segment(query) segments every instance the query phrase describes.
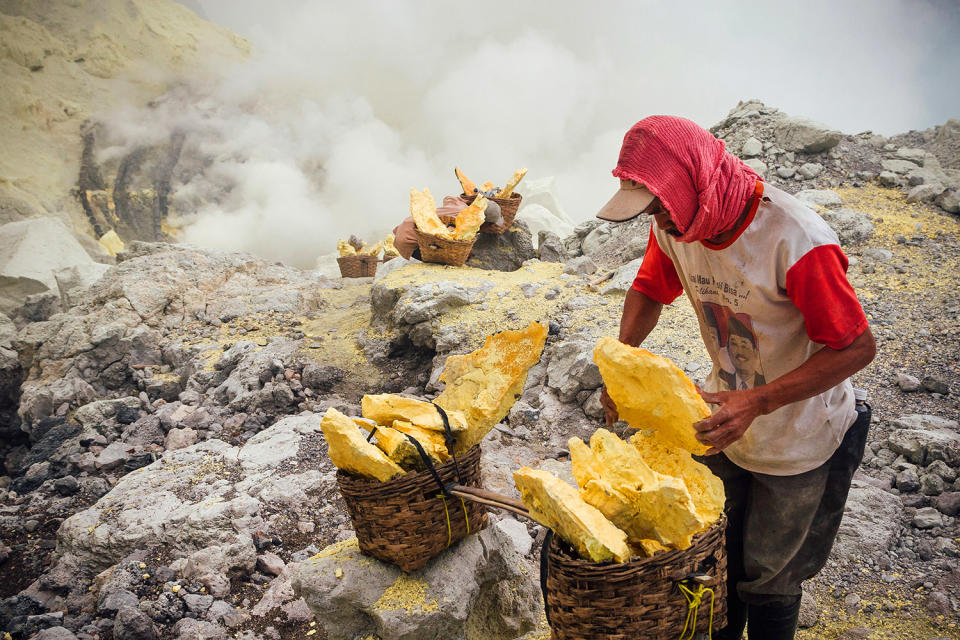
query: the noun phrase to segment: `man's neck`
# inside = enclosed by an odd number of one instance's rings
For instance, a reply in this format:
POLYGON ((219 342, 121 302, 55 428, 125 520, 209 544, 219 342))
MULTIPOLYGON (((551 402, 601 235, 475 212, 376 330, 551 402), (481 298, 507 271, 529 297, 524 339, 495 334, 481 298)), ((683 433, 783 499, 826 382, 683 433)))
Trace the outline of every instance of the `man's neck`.
POLYGON ((747 201, 740 215, 731 229, 724 232, 713 238, 707 239, 704 242, 715 245, 722 245, 733 237, 737 233, 749 214, 752 204, 757 196, 754 193, 747 201))

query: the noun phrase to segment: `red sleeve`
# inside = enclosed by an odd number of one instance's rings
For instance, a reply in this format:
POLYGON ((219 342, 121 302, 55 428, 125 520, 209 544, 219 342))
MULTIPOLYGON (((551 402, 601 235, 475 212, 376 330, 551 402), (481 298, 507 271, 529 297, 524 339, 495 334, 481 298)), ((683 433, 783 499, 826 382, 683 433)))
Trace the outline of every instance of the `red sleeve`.
POLYGON ((683 291, 682 285, 672 261, 661 249, 651 228, 647 246, 641 266, 635 279, 632 288, 663 304, 671 304, 683 291))
POLYGON ((803 256, 787 271, 786 278, 787 295, 804 316, 807 334, 810 340, 835 349, 842 349, 850 345, 854 339, 866 330, 868 323, 864 312, 846 276, 848 261, 838 245, 830 244, 816 247, 803 256))

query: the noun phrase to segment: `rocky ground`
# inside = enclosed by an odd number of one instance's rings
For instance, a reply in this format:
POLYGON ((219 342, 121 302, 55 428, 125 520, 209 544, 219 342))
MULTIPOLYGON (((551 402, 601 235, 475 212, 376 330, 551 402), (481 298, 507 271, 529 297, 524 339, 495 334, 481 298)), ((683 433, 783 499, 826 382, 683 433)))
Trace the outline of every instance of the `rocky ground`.
MULTIPOLYGON (((331 406, 357 415, 363 393, 386 391, 433 397, 446 356, 473 350, 491 333, 541 320, 551 326, 547 346, 510 415, 484 441, 483 476, 486 487, 515 497, 510 473, 521 465, 538 466, 570 478, 566 439, 587 436, 600 425, 599 376, 590 354, 598 336, 615 334, 623 299, 644 252, 647 222, 638 220, 618 227, 589 220, 565 237, 541 231, 538 251, 522 223, 499 239, 485 239, 466 269, 391 261, 372 279, 341 280, 245 256, 164 244, 134 243, 112 265, 31 297, 0 320, 0 383, 3 475, 0 482, 0 628, 14 638, 419 638, 547 638, 535 566, 543 529, 491 513, 491 525, 410 577, 359 555, 318 426, 320 414, 331 406)), ((960 250, 956 126, 885 139, 871 134, 845 135, 747 101, 713 130, 769 179, 809 203, 836 229, 851 260, 850 274, 878 340, 878 357, 853 381, 869 393, 875 419, 831 563, 807 588, 801 638, 960 638, 960 478, 958 292, 954 283, 960 250)), ((667 308, 645 347, 671 358, 699 382, 709 369, 690 305, 683 298, 667 308)))

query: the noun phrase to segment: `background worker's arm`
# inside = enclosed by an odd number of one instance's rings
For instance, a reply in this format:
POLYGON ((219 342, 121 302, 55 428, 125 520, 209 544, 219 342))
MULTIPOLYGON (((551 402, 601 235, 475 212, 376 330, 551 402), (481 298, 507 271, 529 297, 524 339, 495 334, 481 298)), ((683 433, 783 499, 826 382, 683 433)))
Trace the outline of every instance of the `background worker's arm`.
POLYGON ((871 330, 867 328, 844 349, 835 349, 825 346, 798 367, 769 383, 751 389, 711 393, 700 390, 701 395, 706 402, 720 405, 719 409, 710 417, 694 425, 698 432, 697 439, 712 448, 705 453, 709 455, 719 452, 740 438, 757 416, 768 414, 783 406, 810 398, 832 388, 862 369, 873 360, 876 352, 876 346, 871 330))
MULTIPOLYGON (((626 295, 620 326, 619 340, 628 345, 636 347, 640 345, 657 324, 663 305, 638 290, 629 288, 626 295)), ((615 404, 609 396, 605 386, 602 387, 600 400, 605 412, 605 420, 608 427, 612 425, 618 420, 618 414, 615 404)))

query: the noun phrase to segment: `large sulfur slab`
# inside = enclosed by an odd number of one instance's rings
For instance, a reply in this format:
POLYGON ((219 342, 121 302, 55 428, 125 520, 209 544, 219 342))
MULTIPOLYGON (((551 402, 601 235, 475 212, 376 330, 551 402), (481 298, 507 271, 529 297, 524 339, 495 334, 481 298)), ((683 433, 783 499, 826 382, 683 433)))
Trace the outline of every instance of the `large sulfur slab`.
POLYGON ((498 198, 509 198, 516 187, 526 174, 528 169, 522 168, 517 170, 504 187, 496 196, 498 198))
POLYGON ((383 481, 405 473, 401 467, 391 460, 378 448, 367 441, 360 429, 351 418, 330 407, 322 418, 321 427, 328 445, 328 453, 335 466, 353 473, 383 481))
MULTIPOLYGON (((400 420, 414 424, 422 428, 442 432, 444 431, 442 417, 433 403, 393 394, 364 395, 361 402, 361 412, 363 417, 372 420, 377 423, 389 425, 395 420, 400 420)), ((467 430, 467 420, 463 413, 451 410, 444 406, 448 416, 451 430, 455 433, 467 430)))
POLYGON ((634 428, 654 430, 666 445, 678 446, 696 455, 705 453, 710 448, 696 440, 693 424, 711 415, 709 409, 688 377, 668 359, 638 348, 628 346, 611 337, 604 337, 599 340, 594 350, 594 358, 611 398, 617 406, 619 416, 634 428))
POLYGON ((485 218, 485 210, 488 202, 483 196, 479 196, 469 205, 457 214, 455 221, 455 228, 453 232, 455 239, 463 241, 474 239, 478 231, 484 222, 485 218))
POLYGON ((483 347, 469 354, 449 356, 439 380, 447 385, 444 390, 434 401, 449 412, 460 411, 465 415, 468 427, 466 433, 458 437, 457 450, 464 450, 480 442, 493 427, 506 416, 525 385, 528 370, 540 359, 548 332, 547 324, 532 322, 526 329, 506 331, 487 337, 483 347))
POLYGON ((706 528, 709 524, 700 517, 682 478, 662 475, 652 470, 646 463, 636 448, 604 429, 600 429, 593 435, 589 448, 577 437, 569 441, 573 473, 581 489, 581 495, 585 501, 595 507, 627 534, 631 543, 641 547, 644 540, 654 540, 665 546, 680 549, 689 548, 694 534, 706 528))
POLYGON ((533 519, 552 530, 575 548, 584 557, 596 562, 612 561, 625 562, 631 557, 631 551, 626 542, 627 536, 596 509, 582 500, 575 489, 548 472, 524 467, 514 472, 514 481, 523 501, 533 519))
POLYGON ((709 523, 715 522, 722 514, 725 502, 725 495, 722 480, 713 474, 707 466, 694 460, 690 453, 680 448, 667 446, 652 435, 642 432, 631 437, 630 442, 640 453, 646 463, 658 473, 683 478, 700 518, 709 523))
POLYGON ((412 436, 419 442, 427 454, 436 462, 446 462, 450 457, 443 434, 436 431, 425 429, 406 421, 398 420, 394 420, 393 425, 393 429, 404 434, 412 436))
POLYGON ((410 196, 410 208, 412 217, 417 228, 425 233, 452 240, 452 235, 445 224, 438 218, 434 198, 427 187, 421 192, 411 187, 410 196))

